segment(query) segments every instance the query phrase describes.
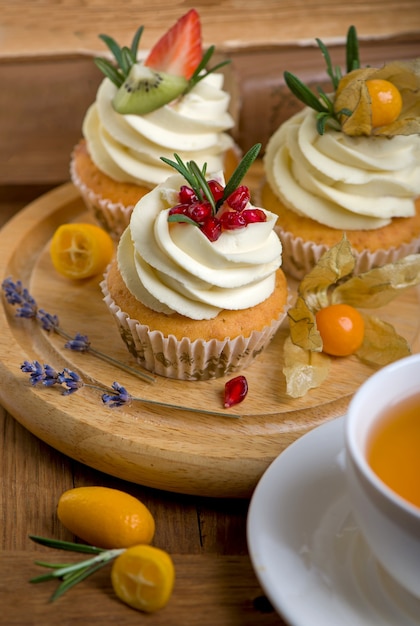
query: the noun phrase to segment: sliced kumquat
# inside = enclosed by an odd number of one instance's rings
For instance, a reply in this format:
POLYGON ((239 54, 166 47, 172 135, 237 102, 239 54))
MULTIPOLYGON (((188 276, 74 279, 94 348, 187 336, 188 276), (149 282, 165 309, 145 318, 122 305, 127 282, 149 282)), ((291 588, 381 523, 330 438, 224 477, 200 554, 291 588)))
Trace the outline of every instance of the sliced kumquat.
POLYGON ((87 486, 70 489, 63 493, 58 501, 57 514, 62 524, 75 535, 86 542, 94 546, 107 549, 116 548, 125 548, 142 543, 148 544, 152 541, 155 530, 155 521, 150 511, 140 500, 129 494, 116 489, 98 486, 87 486))
POLYGON ((128 549, 116 558, 111 568, 111 580, 113 588, 118 598, 133 608, 150 613, 163 608, 167 603, 172 593, 175 579, 175 570, 173 562, 168 553, 158 548, 147 545, 138 545, 128 549))
POLYGON ((113 256, 114 250, 113 242, 109 234, 98 226, 87 223, 67 223, 58 227, 53 236, 50 247, 51 260, 56 270, 61 274, 72 279, 82 279, 91 277, 103 272, 113 256))
POLYGON ((403 104, 401 94, 397 87, 389 81, 381 79, 371 79, 366 81, 366 86, 368 90, 371 101, 372 127, 376 128, 390 124, 398 118, 401 112, 403 104))
POLYGON ((361 346, 364 336, 364 321, 362 316, 354 307, 344 304, 334 304, 319 310, 316 314, 316 325, 322 339, 323 345, 323 352, 335 356, 347 356, 352 354, 361 346))

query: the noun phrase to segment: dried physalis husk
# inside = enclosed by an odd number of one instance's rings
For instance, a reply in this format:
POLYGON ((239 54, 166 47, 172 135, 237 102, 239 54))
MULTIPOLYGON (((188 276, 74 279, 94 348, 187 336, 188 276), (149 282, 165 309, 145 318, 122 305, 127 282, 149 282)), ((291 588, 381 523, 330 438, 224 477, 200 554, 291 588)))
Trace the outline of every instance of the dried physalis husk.
POLYGON ((362 345, 356 352, 356 356, 361 360, 367 363, 377 366, 384 366, 397 360, 406 357, 411 353, 410 348, 406 340, 397 333, 392 325, 374 316, 369 316, 363 315, 365 325, 364 334, 364 339, 362 345))
MULTIPOLYGON (((285 366, 283 370, 287 385, 287 393, 293 397, 304 395, 308 390, 320 385, 327 375, 330 358, 322 352, 322 339, 316 325, 316 312, 327 305, 338 303, 344 303, 359 308, 369 309, 382 307, 405 290, 420 284, 420 254, 410 255, 394 263, 373 269, 358 275, 353 275, 354 259, 348 239, 344 235, 341 241, 327 251, 300 284, 295 305, 288 310, 290 334, 284 345, 285 366)), ((361 360, 374 366, 382 366, 411 353, 407 341, 397 333, 392 325, 372 316, 364 314, 365 332, 362 345, 354 354, 361 360)))
POLYGON ((289 336, 287 337, 284 346, 284 366, 283 370, 286 380, 286 393, 290 396, 295 398, 304 396, 311 388, 319 387, 324 381, 328 375, 330 366, 330 359, 325 354, 304 349, 294 344, 289 336))
POLYGON ((353 276, 335 288, 331 295, 331 303, 343 303, 362 308, 377 308, 385 305, 405 290, 420 284, 420 254, 413 254, 405 257, 394 263, 375 268, 359 275, 353 276))
POLYGON ((394 62, 387 64, 382 69, 370 68, 363 68, 354 70, 345 75, 340 81, 336 91, 334 102, 334 110, 340 120, 342 131, 351 136, 370 135, 381 135, 389 137, 396 135, 405 135, 416 134, 420 132, 420 100, 419 96, 420 84, 420 58, 410 62, 394 62), (394 84, 400 92, 403 103, 402 110, 397 120, 385 126, 373 129, 371 121, 371 101, 365 80, 384 79, 394 84), (349 116, 339 113, 345 108, 353 113, 349 116))

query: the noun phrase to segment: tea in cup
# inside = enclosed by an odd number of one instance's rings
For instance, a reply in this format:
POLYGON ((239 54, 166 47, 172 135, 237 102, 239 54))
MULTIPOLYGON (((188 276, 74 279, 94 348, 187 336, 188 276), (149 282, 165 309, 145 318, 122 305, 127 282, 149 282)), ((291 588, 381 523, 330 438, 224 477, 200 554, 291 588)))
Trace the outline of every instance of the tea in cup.
POLYGON ((357 391, 350 403, 345 423, 346 474, 352 513, 373 554, 386 571, 406 589, 420 599, 420 353, 397 361, 383 368, 370 377, 357 391))

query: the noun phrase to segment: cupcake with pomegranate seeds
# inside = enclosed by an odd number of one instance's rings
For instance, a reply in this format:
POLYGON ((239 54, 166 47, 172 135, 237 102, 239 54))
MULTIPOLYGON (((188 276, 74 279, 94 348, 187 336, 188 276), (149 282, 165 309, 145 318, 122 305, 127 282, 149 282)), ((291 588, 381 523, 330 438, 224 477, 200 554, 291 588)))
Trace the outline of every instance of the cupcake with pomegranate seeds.
POLYGON ((418 60, 411 63, 397 62, 388 63, 381 69, 360 67, 356 29, 350 27, 347 37, 347 72, 344 76, 332 66, 327 48, 317 40, 327 62, 328 73, 333 83, 333 93, 328 95, 320 90, 317 96, 295 76, 286 71, 285 80, 290 89, 307 107, 281 125, 269 140, 264 158, 265 180, 260 197, 261 205, 278 215, 277 230, 283 244, 283 267, 287 273, 300 280, 310 271, 325 252, 340 241, 344 232, 355 253, 357 274, 394 261, 419 250, 420 246, 420 68, 418 60))
POLYGON ((138 49, 143 27, 136 32, 130 47, 120 47, 109 35, 100 36, 115 57, 115 64, 101 57, 94 60, 105 76, 98 90, 95 102, 89 107, 83 122, 83 139, 74 147, 70 167, 71 177, 96 220, 117 240, 128 224, 132 209, 139 199, 170 175, 170 167, 159 158, 163 156, 170 158, 175 151, 185 160, 194 160, 201 167, 205 162, 212 171, 223 171, 229 177, 238 164, 240 152, 229 133, 235 123, 229 112, 230 97, 223 89, 223 75, 218 71, 225 63, 209 68, 214 46, 203 52, 200 17, 192 8, 156 43, 143 62, 138 59, 138 49))
POLYGON ((244 174, 257 155, 260 146, 255 146, 245 156, 225 186, 223 174, 209 175, 193 161, 186 163, 176 154, 176 161, 166 160, 178 173, 171 176, 139 201, 133 211, 129 225, 120 239, 116 256, 111 264, 101 285, 105 300, 130 351, 144 368, 163 376, 186 380, 203 380, 233 374, 248 366, 270 342, 286 314, 288 295, 287 283, 281 268, 281 244, 274 230, 276 215, 251 205, 248 187, 240 184, 244 174))

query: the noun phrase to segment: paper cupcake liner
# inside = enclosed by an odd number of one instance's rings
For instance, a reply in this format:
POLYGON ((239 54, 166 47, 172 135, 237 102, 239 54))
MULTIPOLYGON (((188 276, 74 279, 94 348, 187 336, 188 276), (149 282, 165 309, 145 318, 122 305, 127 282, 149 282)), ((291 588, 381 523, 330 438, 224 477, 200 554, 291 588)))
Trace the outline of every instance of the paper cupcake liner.
POLYGON ((239 336, 233 339, 226 339, 222 341, 214 339, 208 341, 199 339, 192 341, 188 338, 178 339, 174 335, 165 336, 162 332, 154 330, 136 320, 129 317, 115 302, 109 293, 106 278, 101 283, 104 300, 113 316, 122 338, 130 352, 144 369, 162 376, 175 379, 195 381, 212 379, 234 374, 250 365, 254 360, 270 343, 286 315, 287 306, 280 316, 268 326, 261 330, 252 332, 249 337, 239 336))
POLYGON ((88 210, 92 215, 96 222, 109 233, 114 240, 118 241, 120 237, 129 223, 131 215, 134 205, 125 206, 121 203, 116 203, 109 200, 94 192, 82 181, 77 173, 73 159, 70 165, 70 174, 72 182, 78 189, 88 210))
MULTIPOLYGON (((323 244, 317 244, 311 241, 304 241, 301 237, 297 237, 289 232, 284 231, 276 225, 275 229, 282 243, 282 269, 291 277, 297 280, 302 280, 311 270, 321 257, 330 247, 323 244)), ((386 250, 381 249, 374 251, 370 251, 366 249, 360 252, 354 249, 352 251, 355 257, 355 262, 354 273, 359 274, 367 271, 375 267, 382 266, 389 263, 393 263, 402 258, 410 254, 417 253, 420 248, 420 238, 416 238, 410 242, 402 244, 397 247, 392 247, 386 250)))

